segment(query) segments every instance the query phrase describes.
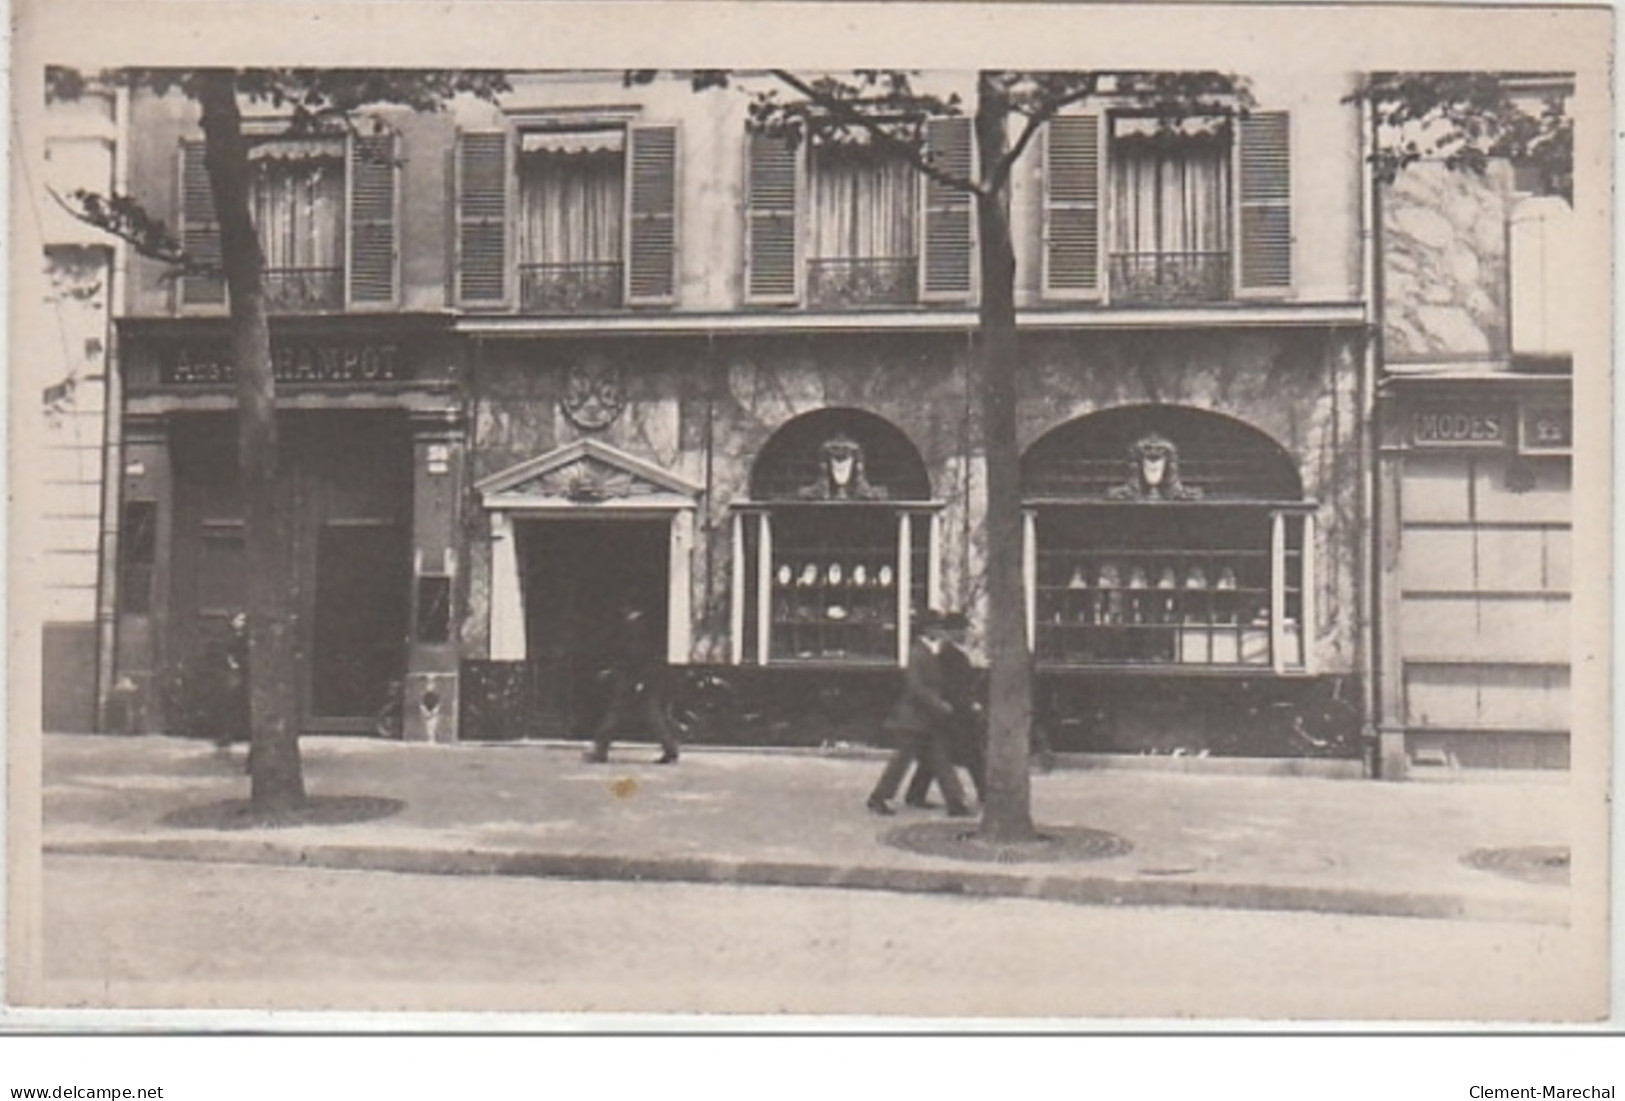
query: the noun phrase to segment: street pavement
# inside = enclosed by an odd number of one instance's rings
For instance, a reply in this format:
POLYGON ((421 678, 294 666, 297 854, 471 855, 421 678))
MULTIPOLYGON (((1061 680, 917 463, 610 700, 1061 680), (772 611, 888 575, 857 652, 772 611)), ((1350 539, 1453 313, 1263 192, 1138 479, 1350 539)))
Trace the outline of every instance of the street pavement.
POLYGON ((942 811, 900 808, 894 819, 868 814, 863 802, 881 767, 880 755, 850 749, 787 751, 688 748, 676 766, 656 766, 654 746, 619 744, 608 765, 583 762, 578 744, 424 745, 355 738, 306 738, 302 743, 307 789, 311 796, 368 796, 401 801, 398 813, 363 823, 231 830, 183 827, 164 821, 173 812, 248 795, 241 747, 224 755, 207 743, 157 736, 45 735, 42 748, 43 845, 46 852, 430 873, 807 886, 1026 898, 1101 905, 1193 906, 1565 924, 1605 905, 1600 843, 1574 845, 1578 831, 1599 818, 1587 785, 1567 774, 1440 774, 1439 779, 1386 783, 1350 778, 1219 773, 1226 763, 1176 759, 1067 760, 1032 778, 1034 817, 1040 828, 1104 831, 1127 843, 1099 858, 1048 862, 978 862, 905 850, 886 841, 893 830, 944 819, 942 811), (1566 846, 1578 853, 1573 887, 1552 869, 1511 860, 1506 871, 1484 871, 1466 858, 1481 849, 1560 851, 1566 846))

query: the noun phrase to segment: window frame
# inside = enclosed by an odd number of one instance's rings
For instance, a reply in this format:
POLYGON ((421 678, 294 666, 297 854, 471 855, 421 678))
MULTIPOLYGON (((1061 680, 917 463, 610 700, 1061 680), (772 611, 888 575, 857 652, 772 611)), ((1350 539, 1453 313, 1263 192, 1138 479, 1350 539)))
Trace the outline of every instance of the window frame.
MULTIPOLYGON (((252 144, 287 142, 330 142, 334 147, 342 168, 337 231, 340 240, 339 293, 336 306, 301 310, 267 309, 272 316, 303 316, 349 312, 374 312, 398 309, 402 298, 402 183, 398 132, 387 129, 377 134, 359 136, 355 133, 299 135, 288 134, 291 118, 245 117, 242 126, 244 138, 252 144), (390 265, 391 293, 385 298, 359 299, 355 292, 355 167, 359 144, 387 140, 389 154, 396 161, 390 167, 391 210, 388 217, 392 235, 390 265)), ((219 220, 210 195, 208 205, 210 217, 195 227, 187 204, 188 164, 194 150, 200 159, 207 143, 198 136, 182 136, 177 145, 174 208, 183 247, 189 231, 196 228, 212 234, 215 254, 219 254, 219 220)), ((217 277, 220 286, 219 299, 193 300, 188 297, 188 282, 204 277, 183 276, 172 281, 172 312, 181 316, 220 316, 229 312, 230 298, 223 271, 217 277)), ((205 169, 204 173, 203 186, 208 187, 205 169)))
POLYGON ((1023 566, 1028 648, 1041 670, 1099 673, 1258 676, 1309 675, 1315 673, 1315 577, 1317 501, 1308 500, 1115 501, 1111 500, 1030 500, 1023 505, 1023 566), (1131 539, 1109 549, 1043 544, 1044 518, 1060 516, 1081 524, 1100 517, 1103 531, 1124 528, 1113 516, 1160 514, 1167 522, 1176 516, 1181 531, 1201 522, 1203 515, 1223 515, 1266 526, 1252 547, 1169 545, 1131 539), (1191 600, 1187 572, 1173 591, 1158 587, 1146 563, 1167 568, 1194 561, 1207 568, 1223 563, 1235 569, 1244 558, 1266 556, 1268 564, 1267 585, 1242 588, 1268 600, 1267 620, 1243 622, 1239 596, 1230 614, 1215 611, 1215 593, 1227 591, 1205 577, 1200 600, 1191 600), (1056 564, 1076 569, 1104 561, 1132 561, 1146 569, 1149 582, 1141 588, 1122 576, 1117 586, 1104 586, 1085 576, 1083 585, 1057 581, 1056 564), (1087 650, 1073 651, 1072 644, 1105 643, 1108 650, 1134 637, 1146 642, 1115 647, 1119 656, 1109 660, 1091 659, 1087 650), (1129 622, 1101 622, 1106 601, 1129 622), (1177 618, 1163 619, 1156 609, 1164 604, 1177 618), (1206 619, 1192 619, 1198 607, 1207 609, 1206 619), (1051 649, 1059 632, 1060 657, 1051 649), (1297 615, 1289 616, 1295 596, 1297 615), (1297 525, 1295 541, 1288 529, 1297 525))
MULTIPOLYGON (((1038 172, 1040 298, 1047 302, 1091 302, 1106 306, 1139 306, 1112 293, 1111 248, 1115 235, 1113 220, 1113 124, 1116 119, 1153 113, 1118 100, 1105 99, 1085 109, 1066 109, 1044 126, 1038 172), (1085 201, 1051 200, 1054 172, 1050 143, 1054 123, 1090 119, 1096 120, 1095 180, 1093 205, 1096 212, 1096 270, 1094 287, 1055 287, 1052 283, 1051 243, 1056 210, 1091 205, 1085 201)), ((1249 301, 1289 299, 1295 292, 1298 275, 1295 261, 1294 192, 1297 170, 1291 137, 1296 126, 1294 112, 1284 108, 1262 108, 1231 115, 1229 226, 1229 265, 1228 296, 1221 301, 1177 300, 1151 305, 1167 307, 1215 306, 1249 301), (1285 282, 1249 286, 1244 279, 1253 250, 1248 247, 1244 209, 1280 208, 1285 213, 1285 282), (1279 151, 1285 169, 1278 195, 1249 199, 1245 187, 1244 163, 1251 154, 1246 134, 1249 124, 1278 126, 1286 141, 1279 151)))
MULTIPOLYGON (((923 608, 941 605, 941 501, 889 500, 828 502, 781 500, 740 502, 734 506, 732 521, 731 664, 781 668, 906 666, 915 602, 923 608), (782 588, 775 570, 788 563, 776 562, 775 515, 816 516, 831 509, 888 517, 895 526, 894 542, 885 549, 892 556, 883 562, 874 556, 879 548, 863 552, 865 564, 877 562, 892 569, 890 620, 880 621, 894 631, 895 652, 855 654, 828 651, 799 657, 774 653, 781 629, 792 626, 788 617, 775 617, 775 596, 782 588), (923 565, 924 577, 918 576, 918 566, 923 565)), ((816 583, 821 591, 827 591, 827 577, 816 583)), ((849 572, 838 585, 851 585, 849 572)))

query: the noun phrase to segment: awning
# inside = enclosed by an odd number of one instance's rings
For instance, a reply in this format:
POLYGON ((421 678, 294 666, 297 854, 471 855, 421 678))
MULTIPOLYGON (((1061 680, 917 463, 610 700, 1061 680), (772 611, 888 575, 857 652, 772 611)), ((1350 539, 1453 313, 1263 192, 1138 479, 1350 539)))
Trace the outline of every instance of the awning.
POLYGON ((343 160, 343 144, 342 139, 273 139, 257 142, 249 147, 249 160, 273 160, 292 161, 315 160, 343 160))
POLYGON ((520 135, 520 149, 522 153, 549 153, 574 154, 620 152, 624 146, 624 131, 600 129, 587 131, 526 131, 520 135))

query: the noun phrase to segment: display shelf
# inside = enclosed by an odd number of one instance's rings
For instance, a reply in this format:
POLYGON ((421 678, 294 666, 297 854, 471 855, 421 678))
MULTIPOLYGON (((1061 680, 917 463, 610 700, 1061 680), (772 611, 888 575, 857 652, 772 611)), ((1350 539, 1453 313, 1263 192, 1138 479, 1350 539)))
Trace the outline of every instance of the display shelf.
POLYGON ((1035 510, 1037 547, 1031 562, 1033 641, 1037 661, 1048 665, 1126 667, 1207 667, 1237 671, 1284 671, 1306 665, 1302 634, 1305 514, 1251 506, 1209 507, 1200 513, 1171 511, 1168 505, 1112 506, 1110 512, 1035 510))

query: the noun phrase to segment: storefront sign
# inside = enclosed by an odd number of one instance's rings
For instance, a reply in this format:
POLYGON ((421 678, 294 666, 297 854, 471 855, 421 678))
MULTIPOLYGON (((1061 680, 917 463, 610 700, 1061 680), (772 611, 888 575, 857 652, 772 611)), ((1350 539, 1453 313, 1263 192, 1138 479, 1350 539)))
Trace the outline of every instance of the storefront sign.
POLYGON ((1520 450, 1529 454, 1563 454, 1572 451, 1572 409, 1568 407, 1536 406, 1527 406, 1522 410, 1520 450))
MULTIPOLYGON (((273 344, 272 355, 275 378, 278 383, 293 385, 365 385, 403 380, 406 376, 397 344, 278 343, 273 344)), ((227 349, 219 346, 182 346, 159 352, 159 372, 161 384, 168 386, 204 386, 229 384, 234 381, 235 371, 227 349)))
POLYGON ((1418 447, 1499 447, 1510 443, 1510 419, 1502 408, 1468 407, 1419 410, 1412 413, 1410 425, 1410 443, 1418 447))

